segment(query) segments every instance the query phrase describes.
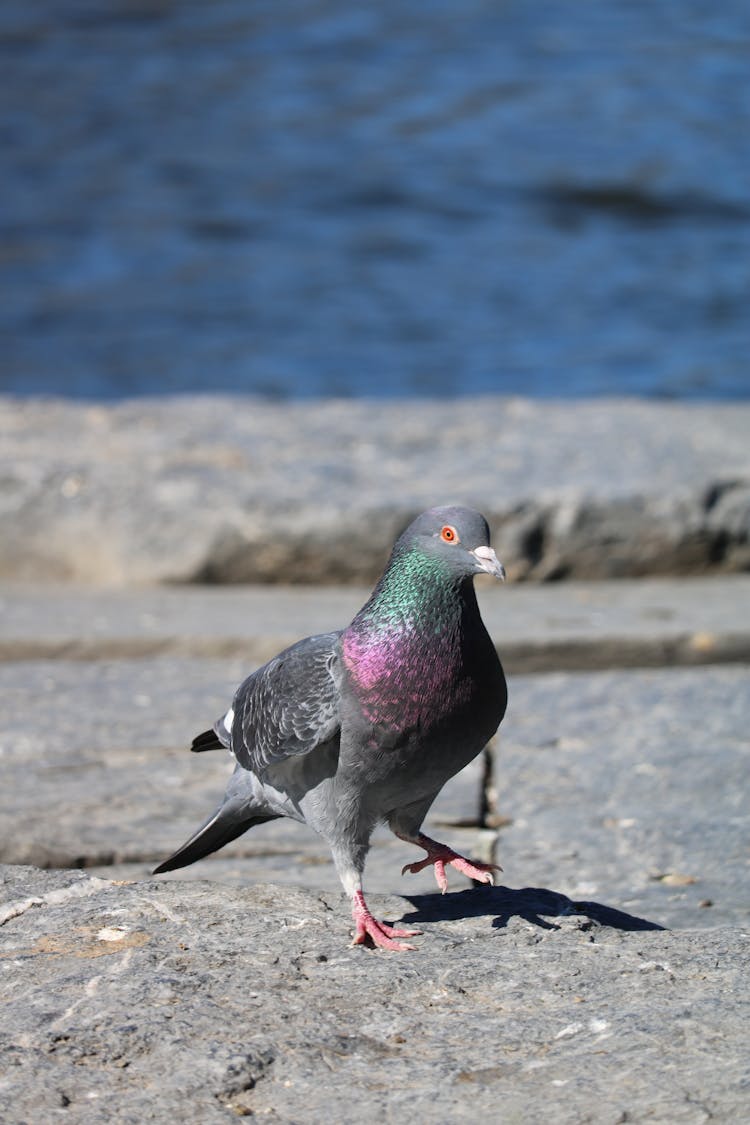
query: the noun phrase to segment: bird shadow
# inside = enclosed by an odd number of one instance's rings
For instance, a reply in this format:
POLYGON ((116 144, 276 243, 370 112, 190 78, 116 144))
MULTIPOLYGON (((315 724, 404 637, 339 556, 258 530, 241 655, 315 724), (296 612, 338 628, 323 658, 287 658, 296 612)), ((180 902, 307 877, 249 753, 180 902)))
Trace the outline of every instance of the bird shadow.
POLYGON ((454 920, 494 915, 492 926, 496 929, 504 929, 513 917, 519 917, 532 924, 546 930, 561 929, 554 919, 574 916, 581 919, 583 929, 592 923, 624 931, 665 930, 664 926, 605 904, 591 901, 573 901, 564 894, 545 888, 527 888, 513 889, 502 886, 484 886, 445 895, 435 893, 403 896, 415 907, 414 912, 404 914, 402 920, 408 923, 454 920))

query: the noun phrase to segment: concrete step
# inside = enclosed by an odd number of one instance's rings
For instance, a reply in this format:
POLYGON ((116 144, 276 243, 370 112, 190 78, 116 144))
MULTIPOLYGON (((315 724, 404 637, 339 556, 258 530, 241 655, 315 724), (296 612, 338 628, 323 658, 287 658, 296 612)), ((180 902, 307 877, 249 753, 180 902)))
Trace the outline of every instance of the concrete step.
MULTIPOLYGON (((171 587, 104 591, 68 585, 32 585, 7 582, 0 584, 0 661, 65 658, 75 660, 127 659, 158 655, 215 658, 239 657, 250 665, 263 662, 300 637, 345 626, 367 597, 367 589, 347 587, 171 587)), ((509 674, 572 670, 750 661, 750 575, 734 575, 710 578, 630 580, 588 583, 480 585, 479 598, 484 618, 509 674)))

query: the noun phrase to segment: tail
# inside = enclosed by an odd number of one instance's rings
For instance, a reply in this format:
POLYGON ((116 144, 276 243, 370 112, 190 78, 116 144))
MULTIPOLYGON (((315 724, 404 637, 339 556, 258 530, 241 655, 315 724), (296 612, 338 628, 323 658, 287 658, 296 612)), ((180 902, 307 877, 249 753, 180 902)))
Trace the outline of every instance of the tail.
POLYGON ((196 753, 210 750, 226 748, 229 742, 224 743, 220 740, 215 731, 212 729, 201 733, 194 738, 190 747, 191 751, 196 753))
POLYGON ((225 846, 255 825, 278 818, 279 816, 250 811, 246 802, 231 800, 220 806, 186 843, 162 863, 154 869, 153 874, 159 874, 187 866, 225 846))

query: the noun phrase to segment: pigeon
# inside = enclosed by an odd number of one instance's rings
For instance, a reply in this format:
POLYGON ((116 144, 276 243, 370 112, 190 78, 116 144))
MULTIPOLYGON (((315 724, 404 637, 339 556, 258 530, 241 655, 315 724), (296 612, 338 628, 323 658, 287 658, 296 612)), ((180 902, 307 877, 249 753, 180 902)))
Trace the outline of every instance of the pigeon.
POLYGON ((396 928, 375 918, 366 905, 361 878, 375 825, 385 821, 396 836, 423 849, 427 856, 404 867, 401 875, 433 865, 439 889, 447 891, 446 864, 478 882, 492 883, 496 865, 469 860, 421 832, 423 819, 444 784, 479 754, 496 731, 506 711, 507 689, 501 663, 479 613, 473 582, 476 573, 505 579, 505 572, 489 542, 489 525, 480 513, 462 506, 441 506, 422 512, 397 539, 385 570, 365 605, 344 630, 310 636, 290 646, 243 681, 226 713, 191 743, 195 752, 228 747, 236 763, 220 806, 185 844, 156 868, 154 874, 181 868, 221 848, 255 825, 285 816, 312 826, 329 845, 340 880, 350 899, 355 930, 352 944, 399 950, 416 948, 399 940, 421 932, 396 928))

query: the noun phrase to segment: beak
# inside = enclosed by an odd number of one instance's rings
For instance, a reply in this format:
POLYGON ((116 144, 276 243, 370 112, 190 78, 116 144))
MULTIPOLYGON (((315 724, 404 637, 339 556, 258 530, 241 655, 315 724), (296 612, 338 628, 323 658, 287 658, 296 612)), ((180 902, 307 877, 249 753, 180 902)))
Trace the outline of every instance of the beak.
POLYGON ((506 577, 505 569, 498 559, 493 549, 488 546, 480 546, 469 552, 476 560, 479 571, 489 574, 504 581, 506 577))

